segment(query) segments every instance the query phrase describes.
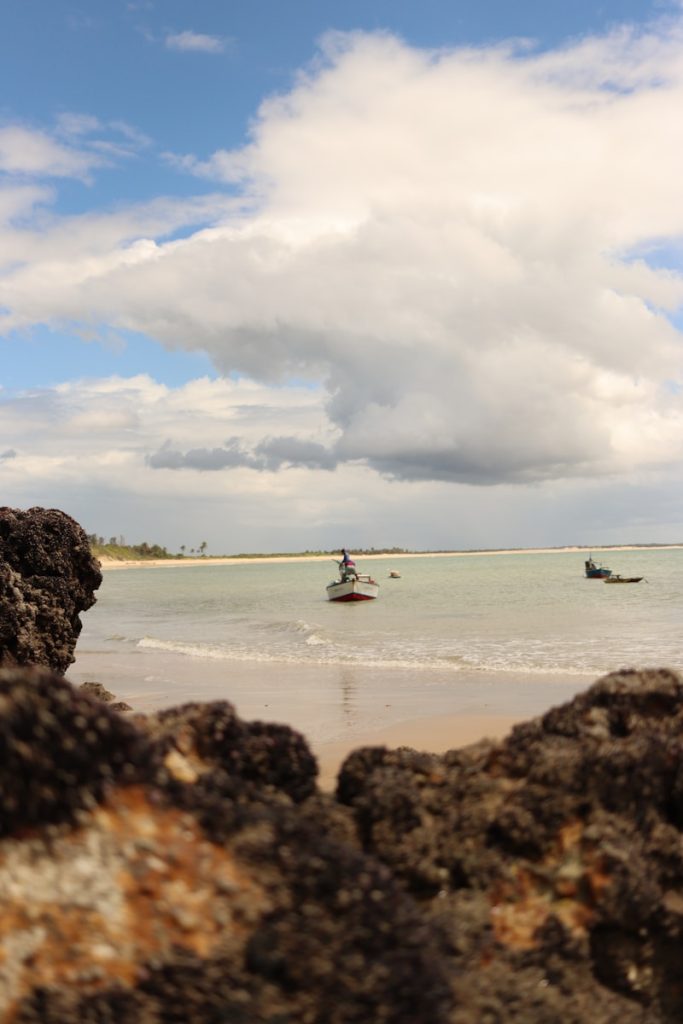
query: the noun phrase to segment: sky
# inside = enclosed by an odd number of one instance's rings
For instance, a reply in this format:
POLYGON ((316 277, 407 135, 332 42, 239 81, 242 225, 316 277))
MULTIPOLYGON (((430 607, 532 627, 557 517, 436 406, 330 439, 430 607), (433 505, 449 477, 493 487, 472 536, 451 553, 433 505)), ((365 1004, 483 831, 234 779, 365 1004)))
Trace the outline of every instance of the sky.
POLYGON ((393 547, 427 550, 683 542, 683 3, 666 1, 444 0, 278 0, 21 0, 0 10, 0 504, 62 508, 90 533, 191 551, 206 541, 208 554, 393 547))

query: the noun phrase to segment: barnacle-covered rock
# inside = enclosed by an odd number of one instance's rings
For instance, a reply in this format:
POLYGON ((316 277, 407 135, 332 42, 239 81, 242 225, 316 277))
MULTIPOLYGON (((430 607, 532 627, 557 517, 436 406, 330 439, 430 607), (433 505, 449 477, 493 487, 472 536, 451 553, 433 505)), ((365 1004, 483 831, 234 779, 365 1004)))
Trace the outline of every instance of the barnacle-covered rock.
POLYGON ((453 1021, 583 1022, 660 1023, 683 1020, 683 986, 679 974, 683 955, 683 681, 668 670, 612 673, 569 703, 515 729, 502 744, 483 743, 441 756, 372 747, 352 753, 341 769, 338 798, 353 811, 362 848, 380 858, 451 935, 457 1010, 453 1021))
POLYGON ((270 788, 234 775, 229 789, 226 770, 205 772, 194 783, 173 777, 165 764, 168 747, 107 706, 44 670, 0 670, 0 815, 5 826, 0 842, 0 1021, 4 1024, 137 1024, 231 1022, 246 1024, 285 1022, 448 1024, 453 1003, 442 934, 380 863, 320 828, 320 821, 291 800, 274 800, 270 788))
POLYGON ((75 824, 79 812, 104 796, 111 787, 151 778, 162 765, 149 739, 124 718, 46 669, 35 667, 0 670, 0 836, 21 834, 27 829, 62 823, 75 824))
POLYGON ((227 776, 226 785, 233 785, 235 779, 286 794, 297 803, 314 793, 317 774, 317 763, 305 739, 299 733, 287 726, 274 723, 246 722, 239 719, 232 705, 224 700, 202 704, 191 703, 136 718, 141 728, 145 729, 163 751, 166 765, 171 773, 183 781, 196 782, 211 772, 215 786, 220 775, 227 776))
POLYGON ((72 518, 57 509, 32 508, 26 511, 2 507, 0 511, 0 665, 19 665, 40 664, 63 674, 74 659, 74 651, 82 626, 79 614, 96 603, 94 594, 102 580, 99 564, 92 556, 86 534, 72 518))

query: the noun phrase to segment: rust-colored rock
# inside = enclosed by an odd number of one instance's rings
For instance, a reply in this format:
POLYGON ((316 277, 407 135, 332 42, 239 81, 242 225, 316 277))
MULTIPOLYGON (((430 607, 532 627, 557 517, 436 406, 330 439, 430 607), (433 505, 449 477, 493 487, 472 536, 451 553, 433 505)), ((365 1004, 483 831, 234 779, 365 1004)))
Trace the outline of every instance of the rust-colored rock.
POLYGON ((86 534, 72 518, 57 509, 32 508, 26 511, 2 507, 0 511, 0 665, 43 665, 63 674, 74 659, 74 651, 81 628, 80 613, 95 604, 95 593, 102 580, 98 562, 92 557, 86 534))
POLYGON ((441 756, 368 747, 349 756, 340 774, 337 801, 314 790, 315 762, 303 738, 285 727, 241 722, 230 704, 189 705, 152 716, 125 716, 51 672, 35 669, 0 670, 0 1024, 140 1024, 229 1022, 238 1024, 586 1024, 680 1024, 683 1007, 683 680, 668 670, 613 673, 571 702, 515 729, 503 743, 486 742, 441 756))
POLYGON ((0 821, 0 1021, 4 1024, 137 1024, 231 1022, 246 1024, 289 1022, 448 1024, 452 1000, 441 934, 381 864, 331 835, 290 797, 234 774, 231 793, 226 768, 204 771, 193 781, 181 781, 166 768, 168 745, 47 670, 0 670, 0 821))

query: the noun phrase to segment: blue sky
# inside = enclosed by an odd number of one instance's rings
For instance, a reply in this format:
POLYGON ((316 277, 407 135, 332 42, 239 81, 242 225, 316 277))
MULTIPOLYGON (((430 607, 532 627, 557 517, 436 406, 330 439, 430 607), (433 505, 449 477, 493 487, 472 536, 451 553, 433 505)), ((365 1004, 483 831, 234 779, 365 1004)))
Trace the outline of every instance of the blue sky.
POLYGON ((92 532, 187 546, 188 520, 214 552, 381 544, 426 548, 683 540, 680 278, 681 231, 679 116, 683 87, 683 22, 680 3, 390 2, 226 4, 217 0, 29 0, 7 5, 0 16, 0 482, 6 504, 62 506, 92 532))

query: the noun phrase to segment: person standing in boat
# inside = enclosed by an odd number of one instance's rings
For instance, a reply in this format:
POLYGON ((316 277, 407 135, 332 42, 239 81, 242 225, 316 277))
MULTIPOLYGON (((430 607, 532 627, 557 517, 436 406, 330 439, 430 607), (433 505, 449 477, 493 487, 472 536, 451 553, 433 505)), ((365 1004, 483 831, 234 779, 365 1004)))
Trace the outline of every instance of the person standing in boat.
POLYGON ((350 556, 346 549, 342 548, 341 553, 342 557, 339 563, 340 573, 342 580, 348 579, 350 577, 355 577, 356 575, 355 561, 350 556))

